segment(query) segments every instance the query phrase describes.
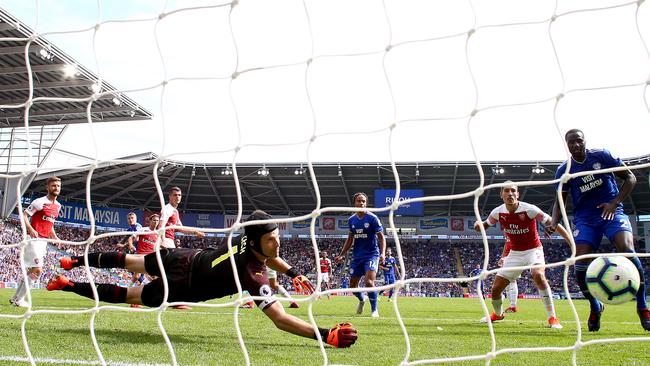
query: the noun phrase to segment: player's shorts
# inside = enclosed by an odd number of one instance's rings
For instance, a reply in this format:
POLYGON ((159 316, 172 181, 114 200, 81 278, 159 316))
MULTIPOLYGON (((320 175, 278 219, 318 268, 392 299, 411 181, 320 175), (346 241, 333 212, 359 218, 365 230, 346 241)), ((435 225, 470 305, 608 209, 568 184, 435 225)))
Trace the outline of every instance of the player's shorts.
MULTIPOLYGON (((183 301, 192 301, 190 289, 191 285, 191 269, 194 257, 201 251, 197 249, 177 248, 179 249, 161 249, 160 254, 167 278, 169 290, 168 302, 183 301)), ((156 307, 163 303, 164 287, 163 281, 156 257, 156 253, 152 253, 145 256, 145 269, 148 274, 158 278, 143 286, 141 297, 143 304, 150 307, 156 307)))
POLYGON ((174 239, 164 237, 162 242, 161 245, 162 248, 176 248, 174 239))
POLYGON ((521 274, 523 270, 511 270, 507 267, 515 267, 545 264, 544 253, 542 247, 535 248, 523 251, 515 251, 511 250, 507 257, 504 260, 503 267, 497 271, 497 275, 506 279, 513 283, 521 274))
POLYGON ((351 277, 361 277, 368 271, 372 271, 377 272, 379 260, 379 256, 373 256, 373 257, 361 259, 357 260, 358 259, 353 259, 350 265, 349 272, 351 277))
POLYGON ((594 251, 598 250, 603 234, 613 243, 615 236, 618 232, 625 231, 632 232, 631 224, 627 215, 622 212, 622 210, 617 210, 612 220, 604 220, 600 215, 587 218, 578 218, 574 219, 574 224, 575 228, 573 232, 574 239, 577 244, 581 243, 590 245, 594 251))
POLYGON ((384 274, 384 284, 394 284, 395 282, 395 275, 393 274, 384 274))
POLYGON ((267 268, 267 277, 269 280, 272 279, 277 279, 277 271, 274 270, 270 268, 267 268))
POLYGON ((44 262, 44 258, 47 252, 47 241, 43 240, 34 240, 27 243, 24 250, 23 263, 26 268, 41 268, 44 262))
POLYGON ((329 274, 329 272, 325 272, 320 274, 321 282, 329 284, 330 279, 329 274))

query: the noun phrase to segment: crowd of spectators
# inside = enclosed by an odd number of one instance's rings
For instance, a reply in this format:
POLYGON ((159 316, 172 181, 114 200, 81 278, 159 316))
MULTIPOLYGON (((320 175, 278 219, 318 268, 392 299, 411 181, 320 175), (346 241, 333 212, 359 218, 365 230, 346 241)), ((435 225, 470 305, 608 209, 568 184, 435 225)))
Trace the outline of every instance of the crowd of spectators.
MULTIPOLYGON (((463 296, 464 292, 476 293, 476 280, 466 284, 461 281, 455 282, 440 282, 441 279, 468 277, 477 264, 482 264, 485 253, 482 241, 459 241, 407 240, 401 239, 400 246, 407 280, 417 278, 423 280, 413 282, 401 289, 401 293, 416 296, 450 297, 463 296)), ((84 228, 57 224, 55 229, 60 239, 73 242, 74 244, 50 244, 44 267, 44 274, 41 278, 41 283, 45 283, 59 272, 58 261, 62 256, 82 255, 85 250, 90 231, 84 228)), ((22 275, 19 263, 19 247, 10 245, 20 243, 22 236, 18 222, 0 222, 1 239, 0 258, 0 282, 15 282, 22 275)), ((281 256, 299 271, 315 281, 316 275, 316 265, 314 247, 310 239, 282 239, 281 256)), ((128 286, 131 276, 129 272, 119 269, 90 269, 96 283, 118 283, 128 286)), ((226 238, 210 237, 179 236, 176 243, 178 247, 197 248, 217 247, 226 244, 226 238)), ((544 242, 547 264, 559 262, 570 256, 569 246, 562 242, 544 242)), ((349 253, 347 260, 341 263, 332 263, 333 269, 330 278, 331 288, 345 288, 349 280, 347 269, 350 258, 349 253)), ((118 250, 115 244, 126 241, 127 236, 105 236, 96 239, 89 244, 89 252, 118 250)), ((316 243, 319 251, 327 251, 331 260, 341 251, 345 239, 319 238, 316 243)), ((555 294, 563 292, 564 266, 546 268, 546 275, 555 294)), ((527 270, 518 281, 520 295, 534 295, 538 293, 527 270)), ((503 243, 489 243, 489 269, 496 269, 503 247, 503 243)), ((87 281, 86 269, 78 268, 65 274, 72 279, 79 281, 87 281)), ((571 270, 569 274, 569 284, 570 292, 575 293, 579 292, 571 270)), ((280 276, 281 283, 288 288, 293 288, 287 276, 280 276)), ((610 243, 604 243, 600 251, 607 252, 614 251, 610 243)), ((491 275, 486 280, 484 291, 489 292, 491 281, 495 276, 491 275)), ((391 238, 387 244, 393 248, 393 254, 397 257, 396 243, 391 238)), ((650 259, 642 259, 644 265, 650 277, 650 259)), ((383 274, 379 270, 377 284, 383 285, 383 274)), ((101 236, 102 232, 98 230, 94 237, 101 236)))

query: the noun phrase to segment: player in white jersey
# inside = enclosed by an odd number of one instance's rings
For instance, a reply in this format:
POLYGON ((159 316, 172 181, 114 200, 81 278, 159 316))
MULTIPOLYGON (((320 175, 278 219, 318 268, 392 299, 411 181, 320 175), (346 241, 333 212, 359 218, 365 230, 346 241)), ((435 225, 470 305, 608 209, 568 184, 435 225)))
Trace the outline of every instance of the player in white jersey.
MULTIPOLYGON (((181 201, 182 197, 182 193, 180 188, 176 186, 170 188, 169 192, 169 201, 162 209, 161 214, 159 228, 173 226, 182 226, 179 213, 177 208, 181 201)), ((205 233, 199 230, 188 229, 186 228, 182 229, 178 228, 175 229, 171 228, 165 229, 165 236, 163 239, 162 246, 168 248, 175 248, 175 230, 187 234, 194 234, 199 237, 205 237, 205 233)))
MULTIPOLYGON (((477 221, 474 226, 475 230, 480 231, 481 224, 485 229, 500 223, 507 238, 502 269, 498 271, 492 286, 492 303, 494 310, 488 318, 481 319, 482 322, 492 321, 493 322, 504 319, 502 294, 507 285, 519 277, 522 271, 509 268, 514 267, 540 265, 545 264, 542 246, 537 229, 537 221, 547 225, 551 224, 551 217, 543 212, 536 206, 519 201, 519 194, 517 186, 512 182, 506 182, 501 191, 501 197, 504 203, 492 211, 486 221, 477 221)), ((556 315, 553 302, 553 295, 546 279, 544 267, 531 268, 532 276, 546 309, 549 327, 556 329, 562 328, 556 315)), ((569 242, 569 237, 565 229, 558 226, 558 232, 569 242)))
POLYGON ((24 248, 23 261, 27 274, 27 285, 21 275, 16 293, 10 300, 11 305, 22 307, 29 307, 29 305, 25 300, 28 287, 38 280, 42 272, 42 268, 47 250, 47 239, 54 239, 58 240, 54 227, 54 223, 59 214, 62 205, 56 200, 61 191, 61 179, 57 177, 52 177, 46 180, 47 195, 34 200, 23 212, 24 219, 29 241, 24 248))

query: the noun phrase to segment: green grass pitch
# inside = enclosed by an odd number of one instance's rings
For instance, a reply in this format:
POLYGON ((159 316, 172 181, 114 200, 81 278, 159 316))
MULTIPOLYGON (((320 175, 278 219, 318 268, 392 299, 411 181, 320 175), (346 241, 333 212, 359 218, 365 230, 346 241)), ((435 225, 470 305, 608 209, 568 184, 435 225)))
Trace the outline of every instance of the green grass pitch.
MULTIPOLYGON (((478 299, 400 298, 398 304, 411 341, 412 350, 409 361, 483 354, 490 351, 490 339, 487 325, 477 322, 483 316, 478 299)), ((379 303, 380 319, 369 318, 369 308, 363 316, 355 316, 356 298, 344 296, 318 300, 314 305, 314 314, 320 327, 329 327, 338 322, 351 321, 359 332, 359 339, 351 349, 326 348, 330 364, 395 365, 401 363, 406 351, 405 341, 391 304, 383 298, 379 303)), ((198 306, 189 311, 167 310, 161 317, 172 342, 180 365, 243 365, 244 358, 237 341, 231 308, 207 308, 198 306)), ((96 336, 106 361, 110 364, 127 365, 170 364, 170 356, 157 325, 157 313, 111 311, 100 311, 96 318, 96 336)), ((31 350, 38 364, 88 364, 97 361, 89 333, 89 314, 33 314, 25 325, 31 350)), ((582 318, 583 340, 625 337, 644 337, 643 341, 592 345, 582 348, 577 355, 578 365, 650 365, 650 334, 643 331, 638 322, 633 303, 606 307, 600 333, 588 333, 582 318)), ((278 331, 259 309, 241 309, 239 320, 252 365, 321 365, 323 360, 316 341, 278 331)), ((494 324, 498 349, 506 348, 552 346, 566 347, 575 344, 577 331, 568 302, 556 301, 558 314, 564 326, 563 330, 553 330, 545 327, 545 314, 540 300, 520 300, 518 313, 508 315, 505 321, 494 324)), ((20 336, 21 319, 0 319, 0 365, 25 365, 25 353, 20 336)), ((571 352, 535 352, 501 355, 492 361, 492 365, 565 365, 571 363, 571 352)), ((33 291, 35 310, 56 309, 80 309, 92 306, 92 301, 72 294, 59 292, 33 291)), ((22 315, 25 310, 12 307, 7 303, 14 290, 0 290, 0 315, 22 315)), ((286 310, 307 320, 307 305, 302 303, 301 309, 286 310)), ((576 301, 579 313, 583 318, 589 313, 586 301, 576 301)), ((485 361, 454 362, 458 365, 484 365, 485 361)))

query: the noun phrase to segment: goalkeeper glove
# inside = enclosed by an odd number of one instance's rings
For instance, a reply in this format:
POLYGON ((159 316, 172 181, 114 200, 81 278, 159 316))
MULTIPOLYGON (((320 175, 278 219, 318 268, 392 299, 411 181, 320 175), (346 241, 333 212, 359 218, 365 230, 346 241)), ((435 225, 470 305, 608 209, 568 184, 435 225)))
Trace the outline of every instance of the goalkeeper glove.
POLYGON ((315 289, 313 285, 309 279, 303 275, 299 275, 295 277, 294 277, 292 281, 294 286, 295 291, 300 293, 304 292, 308 294, 314 293, 315 289))
POLYGON ((347 348, 356 342, 358 337, 357 330, 353 327, 351 323, 346 322, 337 324, 329 330, 329 333, 326 340, 327 344, 331 345, 337 348, 347 348))

